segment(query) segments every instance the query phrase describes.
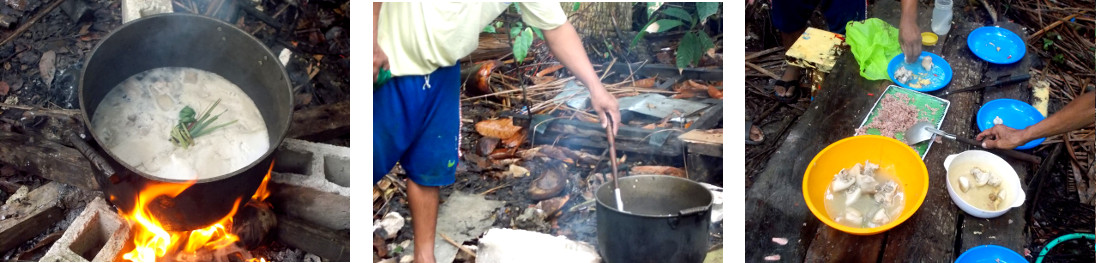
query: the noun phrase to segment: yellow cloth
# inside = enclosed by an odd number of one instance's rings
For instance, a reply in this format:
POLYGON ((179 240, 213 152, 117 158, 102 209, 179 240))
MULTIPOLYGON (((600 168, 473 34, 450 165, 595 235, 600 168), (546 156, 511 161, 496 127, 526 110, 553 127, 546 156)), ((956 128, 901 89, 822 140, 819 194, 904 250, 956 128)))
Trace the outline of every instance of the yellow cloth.
MULTIPOLYGON (((468 55, 477 48, 479 32, 506 10, 509 4, 493 2, 465 3, 420 2, 410 3, 393 3, 387 2, 382 4, 377 25, 377 42, 388 57, 391 72, 393 76, 426 75, 438 68, 453 65, 461 58, 468 55)), ((519 4, 524 24, 544 30, 551 30, 565 23, 567 18, 558 2, 529 2, 519 4)))

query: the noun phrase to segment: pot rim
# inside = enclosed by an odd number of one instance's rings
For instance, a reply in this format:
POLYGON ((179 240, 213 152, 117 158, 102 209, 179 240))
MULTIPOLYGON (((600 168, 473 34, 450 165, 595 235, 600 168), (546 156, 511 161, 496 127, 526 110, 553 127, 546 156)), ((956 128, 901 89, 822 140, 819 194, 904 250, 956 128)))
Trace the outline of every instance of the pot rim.
MULTIPOLYGON (((612 182, 610 181, 604 183, 595 190, 594 196, 599 209, 606 209, 618 213, 631 216, 647 218, 674 218, 683 216, 678 214, 654 215, 637 214, 625 211, 618 210, 615 206, 610 206, 603 202, 601 198, 598 198, 597 192, 604 188, 607 190, 612 189, 612 182)), ((648 178, 654 178, 670 180, 676 180, 693 184, 704 190, 708 195, 708 199, 707 204, 701 206, 693 207, 694 208, 704 207, 704 211, 710 212, 712 208, 713 196, 711 196, 711 192, 702 185, 694 181, 674 176, 647 174, 638 174, 620 178, 622 180, 648 178)))
MULTIPOLYGON (((269 157, 276 151, 281 144, 270 145, 265 153, 245 166, 229 173, 207 178, 184 180, 164 178, 148 174, 119 159, 111 150, 103 146, 103 142, 91 131, 92 123, 87 113, 87 108, 83 94, 85 76, 89 64, 96 56, 100 48, 108 40, 117 33, 140 24, 144 21, 174 16, 211 21, 229 31, 234 31, 244 36, 250 41, 260 47, 262 52, 268 57, 277 58, 264 44, 252 35, 233 25, 220 20, 200 15, 183 13, 162 13, 142 17, 123 24, 111 31, 98 42, 84 61, 84 66, 79 73, 78 84, 78 90, 81 114, 81 118, 86 128, 80 131, 81 137, 85 137, 85 131, 110 159, 115 161, 131 172, 150 180, 171 183, 201 183, 217 181, 232 177, 252 169, 269 157)), ((292 109, 285 120, 285 129, 279 132, 275 142, 283 142, 292 122, 292 109)), ((284 66, 279 62, 277 66, 286 87, 291 89, 292 85, 284 66)), ((285 102, 289 105, 293 104, 291 95, 289 100, 285 102)), ((268 173, 272 172, 274 159, 271 163, 268 173)))

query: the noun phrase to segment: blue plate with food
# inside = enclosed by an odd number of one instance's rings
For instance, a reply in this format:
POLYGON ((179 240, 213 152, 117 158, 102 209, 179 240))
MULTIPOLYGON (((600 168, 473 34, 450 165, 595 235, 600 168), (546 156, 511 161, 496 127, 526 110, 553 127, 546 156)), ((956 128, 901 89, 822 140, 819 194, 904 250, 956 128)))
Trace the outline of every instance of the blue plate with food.
POLYGON ((996 245, 981 245, 969 249, 957 258, 956 263, 1025 263, 1029 261, 1016 252, 1004 247, 996 245))
POLYGON ((929 92, 941 89, 951 81, 952 77, 952 69, 948 63, 941 57, 935 54, 923 51, 915 63, 909 64, 905 63, 905 54, 899 54, 892 59, 888 65, 887 71, 892 81, 901 86, 910 89, 920 92, 929 92))
POLYGON ((967 41, 968 46, 974 54, 985 61, 997 64, 1010 64, 1018 61, 1026 54, 1026 46, 1022 39, 1012 31, 996 26, 979 27, 968 34, 967 41))
MULTIPOLYGON (((1035 124, 1046 118, 1035 108, 1029 104, 1013 99, 997 99, 986 103, 977 112, 976 119, 979 130, 984 131, 989 129, 997 124, 1002 124, 1011 128, 1018 129, 1023 129, 1035 124)), ((1045 141, 1045 137, 1030 141, 1025 144, 1015 148, 1017 150, 1024 150, 1033 148, 1045 141)))

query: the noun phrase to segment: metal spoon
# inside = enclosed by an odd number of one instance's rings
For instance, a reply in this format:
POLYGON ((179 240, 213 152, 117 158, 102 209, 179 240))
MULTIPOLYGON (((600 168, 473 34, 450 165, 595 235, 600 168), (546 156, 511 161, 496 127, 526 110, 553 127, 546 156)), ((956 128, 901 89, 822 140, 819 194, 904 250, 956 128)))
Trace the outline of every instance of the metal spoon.
MULTIPOLYGON (((948 139, 976 146, 981 147, 981 143, 972 139, 963 137, 958 137, 954 135, 935 128, 930 122, 918 122, 907 130, 904 136, 907 144, 912 145, 931 139, 933 134, 939 135, 948 139)), ((1038 165, 1041 161, 1040 157, 1010 149, 990 149, 991 151, 1000 153, 1007 156, 1020 160, 1031 162, 1038 165)))

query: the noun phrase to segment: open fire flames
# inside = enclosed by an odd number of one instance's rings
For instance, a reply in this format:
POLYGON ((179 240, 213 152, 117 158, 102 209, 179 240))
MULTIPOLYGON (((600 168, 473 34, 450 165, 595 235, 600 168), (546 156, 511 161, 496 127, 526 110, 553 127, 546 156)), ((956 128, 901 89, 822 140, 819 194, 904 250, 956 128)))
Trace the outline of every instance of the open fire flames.
MULTIPOLYGON (((232 210, 225 216, 208 227, 190 231, 166 231, 160 222, 148 210, 149 204, 159 196, 176 197, 195 182, 192 181, 184 184, 153 184, 141 190, 137 197, 137 204, 131 214, 120 213, 127 221, 131 222, 133 227, 132 244, 136 247, 122 256, 123 259, 135 262, 174 261, 191 259, 198 260, 200 253, 210 253, 233 245, 240 238, 232 230, 233 218, 236 213, 242 198, 237 198, 232 210), (174 258, 164 257, 174 255, 174 258)), ((248 202, 255 202, 262 203, 271 193, 266 189, 271 175, 269 169, 260 186, 248 202)), ((258 257, 247 261, 266 262, 264 258, 258 257)), ((270 170, 274 167, 272 162, 270 170)))

